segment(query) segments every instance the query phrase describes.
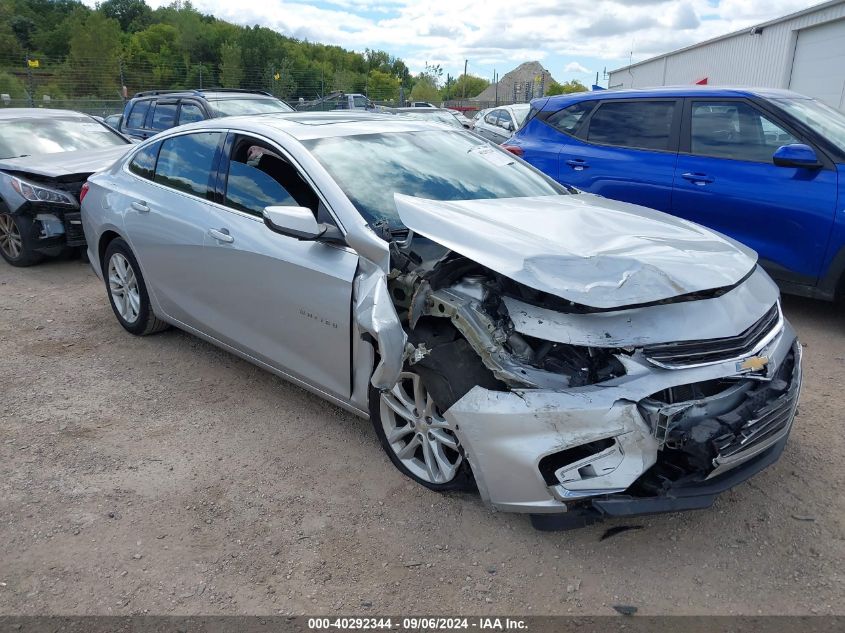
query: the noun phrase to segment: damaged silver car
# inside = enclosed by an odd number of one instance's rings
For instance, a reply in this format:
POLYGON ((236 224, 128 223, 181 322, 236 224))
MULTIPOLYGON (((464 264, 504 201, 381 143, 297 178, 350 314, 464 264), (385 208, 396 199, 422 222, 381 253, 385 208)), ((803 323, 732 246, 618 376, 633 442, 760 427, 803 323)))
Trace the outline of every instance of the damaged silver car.
POLYGON ((152 138, 88 183, 81 211, 92 266, 103 280, 118 322, 133 334, 148 334, 174 324, 371 420, 388 457, 402 473, 433 490, 476 489, 493 509, 528 513, 538 529, 573 527, 604 517, 704 508, 719 494, 779 459, 795 416, 801 381, 801 349, 780 308, 778 290, 746 247, 703 227, 654 211, 566 189, 517 158, 465 132, 389 116, 349 113, 304 113, 203 121, 152 138))

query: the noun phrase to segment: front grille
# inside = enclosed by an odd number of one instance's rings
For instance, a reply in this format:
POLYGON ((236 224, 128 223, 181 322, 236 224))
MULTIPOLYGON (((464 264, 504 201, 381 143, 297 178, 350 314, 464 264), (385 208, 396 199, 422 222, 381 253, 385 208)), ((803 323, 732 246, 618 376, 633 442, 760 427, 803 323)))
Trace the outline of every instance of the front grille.
POLYGON ((784 383, 785 391, 775 399, 756 411, 754 417, 746 422, 735 432, 716 437, 713 442, 718 454, 717 460, 724 460, 763 443, 775 436, 779 435, 791 422, 797 403, 800 387, 800 351, 796 351, 788 362, 792 362, 790 383, 784 383))
POLYGON ((764 316, 739 335, 731 337, 653 345, 645 347, 643 351, 646 358, 651 363, 664 368, 678 368, 722 362, 727 360, 738 359, 756 352, 778 332, 782 324, 782 318, 779 303, 776 303, 764 316))
POLYGON ((81 212, 64 213, 64 221, 66 237, 66 242, 68 246, 81 246, 86 244, 85 237, 81 220, 81 212))

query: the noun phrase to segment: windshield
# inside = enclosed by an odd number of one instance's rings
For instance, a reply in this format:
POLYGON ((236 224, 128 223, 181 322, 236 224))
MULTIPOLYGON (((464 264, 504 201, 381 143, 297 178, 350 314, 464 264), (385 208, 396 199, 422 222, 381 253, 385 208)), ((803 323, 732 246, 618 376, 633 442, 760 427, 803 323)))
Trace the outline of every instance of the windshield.
POLYGON ((280 112, 293 112, 292 108, 280 100, 268 98, 245 98, 243 99, 231 99, 209 100, 219 116, 232 116, 258 114, 280 112))
POLYGON ((429 112, 419 111, 415 112, 409 111, 405 111, 397 113, 401 116, 414 119, 432 121, 445 124, 454 127, 463 128, 463 127, 456 117, 450 113, 435 111, 427 111, 429 112))
POLYGON ((334 179, 365 219, 371 223, 386 220, 392 229, 402 227, 395 207, 394 193, 436 200, 455 200, 512 198, 566 194, 566 190, 549 178, 518 161, 510 154, 470 134, 445 130, 360 135, 314 139, 303 142, 334 179))
POLYGON ((516 119, 516 125, 518 129, 522 125, 526 118, 530 109, 530 105, 526 104, 518 105, 512 106, 512 110, 514 115, 516 119))
POLYGON ((845 152, 845 115, 819 101, 812 99, 776 99, 775 101, 781 108, 837 146, 841 151, 845 152))
POLYGON ((9 158, 41 154, 47 154, 81 150, 91 150, 127 144, 129 142, 102 123, 92 118, 72 117, 27 118, 4 122, 0 126, 0 158, 9 158))

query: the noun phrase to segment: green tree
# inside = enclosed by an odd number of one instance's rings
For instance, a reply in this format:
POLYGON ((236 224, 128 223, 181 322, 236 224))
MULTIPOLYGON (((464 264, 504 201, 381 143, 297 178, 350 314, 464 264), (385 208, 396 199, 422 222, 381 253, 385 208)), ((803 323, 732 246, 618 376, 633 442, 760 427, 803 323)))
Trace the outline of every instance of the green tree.
POLYGON ((152 11, 148 5, 142 0, 105 0, 98 8, 106 17, 117 20, 120 24, 122 30, 126 32, 134 32, 147 27, 152 23, 152 11))
POLYGON ((475 97, 490 85, 489 81, 483 78, 471 75, 465 75, 461 74, 452 84, 449 88, 449 93, 448 97, 444 96, 446 98, 458 99, 463 97, 470 98, 475 97))
POLYGON ((416 80, 410 94, 411 101, 419 101, 438 102, 440 94, 434 79, 430 76, 426 74, 420 74, 416 80))
POLYGON ((546 95, 550 96, 562 94, 567 94, 587 91, 587 87, 578 80, 574 79, 562 83, 552 80, 551 81, 546 92, 546 95))
POLYGON ((222 87, 229 88, 239 88, 243 79, 244 71, 241 48, 238 44, 226 42, 221 47, 220 55, 221 59, 220 68, 220 82, 222 87))
POLYGON ((68 64, 69 78, 73 83, 78 94, 88 96, 113 96, 118 88, 119 80, 118 56, 121 48, 121 32, 119 22, 109 18, 98 12, 93 12, 79 22, 71 37, 68 64))
POLYGON ((0 72, 0 94, 8 94, 13 99, 21 99, 26 98, 26 91, 23 83, 15 76, 7 72, 0 72))
POLYGON ((397 100, 399 96, 400 80, 389 73, 381 70, 373 70, 369 73, 368 82, 368 95, 371 99, 379 101, 393 101, 397 100))

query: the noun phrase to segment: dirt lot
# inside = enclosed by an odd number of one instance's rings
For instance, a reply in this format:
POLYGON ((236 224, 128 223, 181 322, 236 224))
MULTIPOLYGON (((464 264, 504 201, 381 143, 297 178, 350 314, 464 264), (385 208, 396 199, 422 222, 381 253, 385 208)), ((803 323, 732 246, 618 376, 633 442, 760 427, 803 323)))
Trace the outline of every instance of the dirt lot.
POLYGON ((394 615, 460 613, 613 614, 612 604, 637 605, 640 614, 766 614, 845 613, 845 311, 821 303, 788 298, 784 305, 806 348, 805 388, 792 438, 780 463, 721 497, 712 510, 608 523, 567 533, 536 533, 524 516, 490 513, 474 495, 441 496, 414 485, 392 469, 368 423, 178 330, 142 339, 125 334, 113 317, 101 285, 85 263, 65 260, 23 270, 0 266, 0 614, 154 614, 389 613, 394 615), (642 526, 604 540, 600 537, 613 525, 642 526))

